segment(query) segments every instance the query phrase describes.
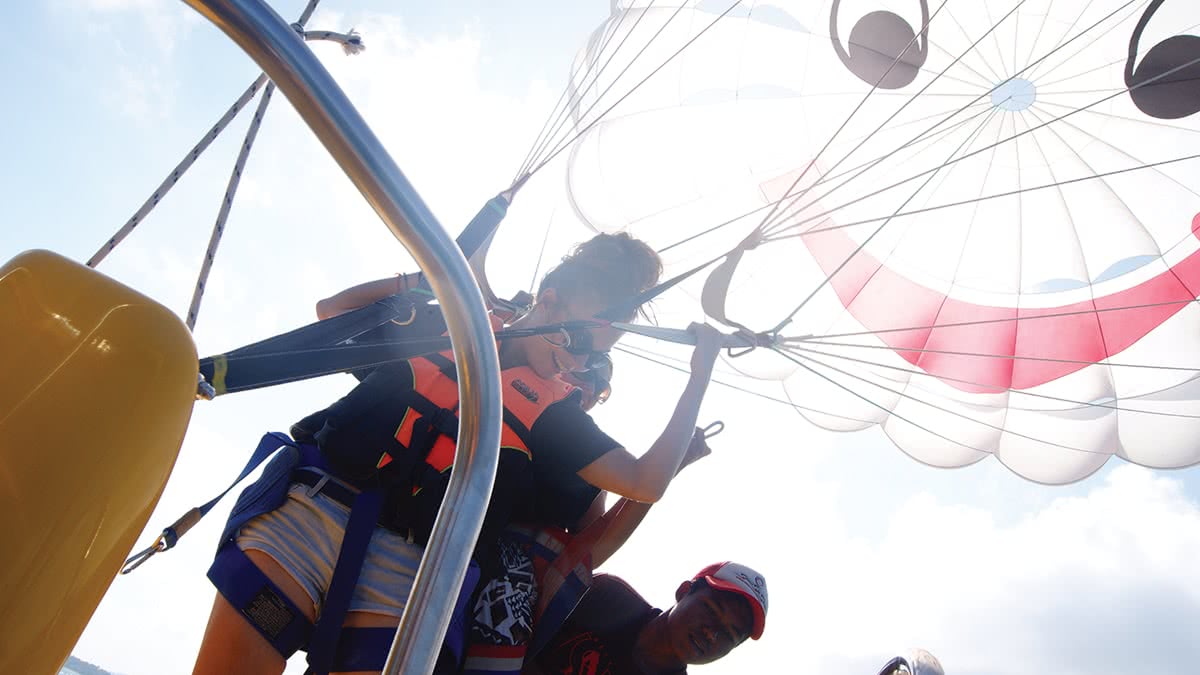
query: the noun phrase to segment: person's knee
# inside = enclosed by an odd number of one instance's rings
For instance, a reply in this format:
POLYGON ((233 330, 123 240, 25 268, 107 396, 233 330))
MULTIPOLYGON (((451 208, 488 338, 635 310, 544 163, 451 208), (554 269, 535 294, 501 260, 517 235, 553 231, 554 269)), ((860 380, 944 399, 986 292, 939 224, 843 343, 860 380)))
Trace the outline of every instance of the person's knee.
POLYGON ((193 675, 228 675, 232 673, 251 675, 277 675, 283 672, 287 662, 274 648, 219 592, 215 598, 209 621, 193 670, 193 675))

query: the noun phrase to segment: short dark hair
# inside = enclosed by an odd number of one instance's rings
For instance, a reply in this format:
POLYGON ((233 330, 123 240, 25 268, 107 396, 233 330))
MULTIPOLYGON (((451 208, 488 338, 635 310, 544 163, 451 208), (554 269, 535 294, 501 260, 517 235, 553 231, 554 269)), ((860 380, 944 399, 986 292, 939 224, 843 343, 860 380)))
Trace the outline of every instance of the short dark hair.
MULTIPOLYGON (((623 232, 614 234, 599 234, 587 241, 577 245, 561 262, 544 276, 539 287, 539 294, 547 288, 554 288, 568 300, 584 293, 596 295, 610 308, 628 301, 657 284, 663 272, 662 262, 658 254, 643 241, 623 232)), ((632 319, 640 307, 629 306, 627 319, 632 319)))

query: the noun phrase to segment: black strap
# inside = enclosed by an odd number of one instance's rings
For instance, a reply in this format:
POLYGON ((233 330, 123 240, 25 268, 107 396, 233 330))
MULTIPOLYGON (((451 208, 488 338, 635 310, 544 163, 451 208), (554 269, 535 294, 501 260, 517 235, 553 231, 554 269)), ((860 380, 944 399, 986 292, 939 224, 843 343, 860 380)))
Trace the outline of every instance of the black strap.
POLYGON ((530 447, 530 431, 518 417, 510 410, 506 406, 503 409, 503 421, 521 441, 525 445, 527 449, 530 447))
POLYGON ((457 370, 454 362, 440 353, 425 355, 425 358, 438 368, 440 372, 452 381, 457 383, 457 370))

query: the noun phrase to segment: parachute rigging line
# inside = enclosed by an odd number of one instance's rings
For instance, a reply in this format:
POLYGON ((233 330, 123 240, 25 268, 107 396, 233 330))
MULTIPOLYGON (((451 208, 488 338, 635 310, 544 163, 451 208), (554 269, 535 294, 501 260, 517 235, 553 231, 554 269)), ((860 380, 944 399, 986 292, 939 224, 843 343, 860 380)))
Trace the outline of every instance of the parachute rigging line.
MULTIPOLYGON (((806 411, 825 415, 847 421, 866 424, 870 421, 809 407, 797 405, 792 401, 774 397, 716 378, 712 378, 712 382, 732 390, 768 401, 786 406, 798 411, 806 411)), ((638 351, 634 348, 626 346, 616 346, 613 350, 625 353, 648 362, 685 374, 692 372, 687 368, 665 362, 669 357, 645 350, 638 351)))
MULTIPOLYGON (((1092 41, 1084 44, 1055 66, 1051 70, 1055 69, 1065 63, 1069 62, 1082 51, 1113 30, 1122 25, 1125 20, 1142 9, 1146 3, 1144 2, 1138 6, 1133 8, 1131 12, 1097 35, 1092 41)), ((1091 0, 1081 8, 1080 13, 1072 23, 1064 31, 1056 43, 1056 47, 1051 53, 1058 52, 1057 46, 1064 46, 1072 41, 1064 42, 1066 38, 1078 23, 1091 4, 1091 0)), ((1029 77, 1034 78, 1038 76, 1041 63, 1031 64, 1029 77)), ((1128 4, 1114 10, 1114 14, 1128 6, 1128 4)), ((1094 26, 1084 31, 1084 33, 1090 32, 1094 26)))
MULTIPOLYGON (((769 332, 777 333, 789 323, 817 293, 832 281, 833 277, 846 267, 857 254, 895 218, 895 214, 899 212, 927 186, 937 174, 938 169, 928 173, 928 177, 901 205, 890 217, 885 220, 853 251, 836 268, 826 275, 824 280, 794 309, 778 324, 769 332)), ((984 120, 979 127, 951 152, 948 159, 952 158, 969 145, 974 139, 978 137, 1001 108, 997 107, 984 120)), ((955 162, 947 161, 940 168, 953 166, 955 162)))
POLYGON ((544 257, 554 219, 554 212, 552 211, 550 216, 547 221, 542 241, 532 275, 529 287, 529 293, 534 296, 537 285, 539 274, 544 257))
MULTIPOLYGON (((794 353, 815 354, 843 360, 848 362, 896 371, 916 376, 929 377, 944 381, 950 381, 987 390, 991 393, 1006 393, 1071 404, 1079 408, 1102 408, 1134 413, 1176 418, 1200 419, 1200 415, 1148 410, 1118 406, 1115 400, 1111 403, 1101 403, 1093 401, 1083 401, 1044 394, 1008 387, 996 390, 994 385, 948 376, 933 375, 919 368, 909 368, 806 347, 780 347, 794 353)), ((1054 360, 1025 357, 987 354, 969 354, 936 350, 920 349, 905 349, 904 351, 927 353, 947 354, 985 358, 1005 358, 1017 360, 1054 360)), ((812 344, 824 344, 852 348, 857 347, 891 349, 880 345, 865 345, 849 343, 808 343, 812 344)), ((1172 370, 1187 370, 1200 374, 1200 369, 1192 368, 1180 368, 1172 370)), ((1106 363, 1101 365, 1127 366, 1132 364, 1110 364, 1106 363)), ((1098 365, 1091 362, 1083 362, 1089 365, 1098 365)))
MULTIPOLYGON (((774 207, 785 199, 789 199, 793 201, 776 217, 767 216, 760 225, 764 232, 764 241, 770 241, 776 239, 779 232, 784 232, 792 229, 796 229, 805 224, 826 217, 838 209, 851 205, 857 201, 844 204, 796 223, 790 224, 782 228, 772 227, 772 220, 776 223, 784 223, 791 217, 794 212, 801 212, 819 202, 850 182, 860 177, 867 171, 900 152, 923 140, 930 140, 935 137, 928 135, 959 114, 977 105, 992 105, 988 102, 983 100, 993 92, 1019 76, 1026 70, 1043 62, 1059 50, 1064 48, 1079 37, 1105 22, 1121 10, 1137 1, 1131 0, 1100 19, 1090 26, 1082 33, 1072 38, 1064 44, 1063 40, 1069 35, 1069 31, 1060 38, 1059 43, 1049 52, 1033 63, 979 95, 974 97, 970 102, 951 113, 943 117, 934 125, 924 130, 895 149, 873 160, 841 174, 827 175, 832 171, 869 140, 877 133, 885 128, 888 123, 914 99, 927 91, 930 86, 938 79, 944 76, 951 80, 946 74, 948 70, 961 61, 968 54, 974 51, 975 47, 989 34, 993 33, 998 24, 994 24, 990 29, 977 39, 961 54, 950 64, 937 73, 933 80, 915 94, 898 110, 878 127, 870 133, 857 145, 832 167, 819 179, 802 191, 796 194, 785 194, 780 198, 769 204, 723 222, 718 225, 669 245, 659 251, 662 252, 698 238, 766 209, 771 209, 772 213, 778 210, 774 207), (805 197, 813 188, 831 181, 856 169, 861 169, 844 181, 812 201, 797 209, 793 209, 794 204, 805 197)), ((1027 0, 1022 0, 1007 14, 1001 18, 1001 23, 1027 0)), ((883 190, 866 195, 859 199, 865 199, 897 186, 899 183, 883 190)), ((970 121, 976 115, 957 123, 946 132, 951 131, 958 126, 970 121)), ((889 69, 899 61, 898 57, 893 62, 889 69)), ((1163 77, 1171 73, 1164 73, 1158 77, 1163 77)), ((872 90, 877 96, 876 86, 872 90)), ((1079 22, 1077 18, 1072 27, 1079 22)), ((799 182, 798 178, 792 189, 799 182)), ((914 122, 910 121, 900 127, 914 122)), ((908 180, 914 179, 919 176, 914 176, 908 180)), ((1107 30, 1113 30, 1112 26, 1107 30)))
MULTIPOLYGON (((923 131, 915 137, 900 147, 907 147, 911 141, 919 139, 983 99, 1021 75, 1026 71, 1045 61, 1051 56, 1109 19, 1122 9, 1137 1, 1130 0, 1123 5, 1097 21, 1083 31, 1066 42, 1058 45, 1052 50, 1024 68, 976 97, 971 101, 931 127, 923 131)), ((877 161, 871 162, 864 168, 819 197, 810 201, 798 210, 802 211, 820 202, 852 181, 860 177, 886 159, 890 158, 896 152, 892 152, 885 155, 877 161)), ((856 202, 870 197, 925 174, 918 174, 898 183, 859 198, 856 202)), ((850 202, 825 212, 820 216, 824 216, 855 202, 850 202)), ((811 221, 811 218, 789 226, 789 229, 811 221)), ((767 234, 773 234, 777 232, 775 228, 767 227, 767 234)), ((1093 106, 1109 99, 1102 99, 1092 104, 1093 106)), ((1018 135, 1000 142, 1005 142, 1015 139, 1018 135)), ((965 159, 977 153, 966 155, 959 159, 965 159)), ((979 149, 980 153, 991 146, 979 149)), ((930 171, 935 171, 941 167, 936 167, 930 171)), ((1164 76, 1171 73, 1164 73, 1158 77, 1164 76)), ((975 45, 971 46, 968 51, 972 50, 975 45)), ((801 197, 808 195, 806 191, 801 197)))
MULTIPOLYGON (((521 163, 517 172, 518 176, 528 173, 535 160, 545 149, 559 132, 568 119, 576 114, 578 110, 572 110, 567 98, 574 88, 573 83, 578 73, 579 68, 573 68, 567 86, 563 88, 559 99, 555 104, 530 149, 521 163)), ((631 35, 647 12, 641 12, 638 17, 611 55, 599 68, 592 69, 585 73, 583 79, 592 78, 582 93, 590 91, 613 58, 631 35)), ((623 14, 615 29, 607 34, 598 48, 601 53, 605 50, 626 18, 623 14)), ((647 6, 647 10, 653 7, 653 1, 647 6)))
POLYGON ((1189 305, 1200 302, 1195 298, 1186 300, 1177 300, 1113 307, 1109 307, 1000 318, 946 323, 938 323, 916 326, 839 333, 820 335, 810 335, 779 338, 781 343, 818 342, 833 338, 878 335, 900 332, 917 332, 936 329, 985 325, 1055 318, 1082 315, 1090 315, 1108 312, 1129 311, 1179 305, 1189 305))
MULTIPOLYGON (((795 199, 796 195, 789 197, 785 196, 728 219, 706 229, 673 242, 657 250, 661 254, 688 243, 769 209, 784 199, 795 199)), ((973 104, 984 109, 981 111, 938 132, 928 138, 912 139, 898 150, 906 149, 923 140, 935 140, 937 136, 951 133, 966 125, 980 115, 987 113, 992 105, 987 102, 973 104)), ((813 187, 830 182, 865 166, 874 160, 870 160, 837 174, 825 173, 814 182, 813 187)), ((934 118, 943 118, 947 113, 938 113, 897 125, 893 129, 934 118)), ((788 237, 764 237, 763 241, 772 241, 788 237)), ((895 153, 881 156, 875 160, 883 160, 895 153)))
MULTIPOLYGON (((1131 216, 1133 221, 1136 222, 1143 232, 1148 232, 1147 227, 1141 221, 1129 206, 1105 180, 1101 177, 1101 182, 1117 200, 1121 205, 1131 216)), ((1050 131, 1075 154, 1076 158, 1081 164, 1094 173, 1095 169, 1090 163, 1086 161, 1072 145, 1066 143, 1056 128, 1050 131)), ((1054 177, 1054 173, 1047 156, 1036 136, 1030 137, 1035 141, 1035 145, 1042 154, 1043 158, 1052 177, 1054 177)), ((1173 266, 1167 265, 1168 271, 1180 286, 1184 288, 1189 288, 1180 277, 1173 266)), ((1085 135, 1102 144, 1112 147, 1108 142, 1092 134, 1085 133, 1085 135)), ((1030 107, 1031 114, 1040 122, 1042 118, 1038 110, 1036 105, 1030 107)), ((1101 336, 1103 338, 1103 326, 1099 325, 1101 336)), ((1159 259, 1162 260, 1162 253, 1160 249, 1159 254, 1159 259)), ((1068 122, 1066 125, 1075 126, 1068 122)), ((1188 189, 1195 195, 1195 191, 1188 189)), ((1126 156, 1130 155, 1122 152, 1126 156)))
MULTIPOLYGON (((840 160, 830 167, 829 171, 833 171, 884 128, 914 101, 916 100, 953 67, 961 61, 965 55, 974 51, 978 44, 990 34, 994 34, 999 25, 1022 6, 1026 0, 1021 0, 1002 18, 1000 23, 995 24, 960 54, 923 87, 909 98, 874 130, 865 137, 840 160)), ((864 106, 871 95, 879 87, 877 82, 839 127, 786 191, 781 201, 789 196, 807 173, 816 163, 858 111, 864 106)), ((773 210, 760 224, 760 230, 769 230, 777 210, 773 210)), ((880 82, 891 71, 907 51, 908 47, 904 48, 881 78, 880 82)), ((796 195, 796 199, 802 199, 813 188, 809 187, 796 195)), ((931 22, 947 3, 943 2, 936 12, 928 18, 931 22)), ((926 22, 921 32, 926 32, 930 22, 926 22)), ((975 98, 968 107, 980 100, 975 98)), ((914 42, 921 33, 917 33, 913 39, 914 42)), ((898 152, 902 147, 892 152, 898 152)), ((957 115, 957 111, 950 116, 957 115)))
MULTIPOLYGON (((806 218, 790 227, 797 227, 802 224, 821 218, 860 201, 921 177, 928 176, 927 180, 913 194, 913 198, 942 169, 955 165, 964 160, 1000 145, 1032 133, 1096 105, 1139 87, 1148 85, 1154 82, 1200 62, 1198 57, 1161 73, 1134 86, 1125 88, 1111 95, 1037 125, 1028 128, 1005 139, 977 149, 959 157, 950 159, 940 165, 914 175, 868 194, 851 202, 844 203, 823 213, 806 218)), ((786 325, 816 294, 822 288, 861 251, 872 238, 897 215, 890 216, 836 268, 827 276, 825 280, 778 324, 771 332, 776 332, 786 325)), ((911 196, 904 204, 911 200, 911 196)))
MULTIPOLYGON (((874 407, 878 408, 890 416, 897 418, 924 432, 953 444, 978 453, 984 456, 994 454, 951 438, 910 420, 906 417, 886 408, 877 402, 818 371, 803 361, 810 360, 821 365, 819 361, 808 357, 803 360, 791 354, 778 352, 785 358, 811 373, 821 378, 874 407)), ((861 377, 849 374, 852 378, 864 381, 861 377)), ((830 369, 839 372, 836 368, 825 366, 830 369)))
MULTIPOLYGON (((740 4, 741 0, 736 0, 733 4, 709 23, 669 56, 660 64, 595 118, 558 146, 555 150, 529 170, 529 174, 535 173, 555 158, 595 125, 617 106, 636 91, 643 84, 665 67, 729 13, 740 4)), ((589 108, 586 114, 599 103, 599 98, 596 104, 589 108)), ((621 73, 627 72, 628 66, 621 73)))
MULTIPOLYGON (((806 356, 805 359, 835 372, 895 394, 902 398, 916 402, 978 425, 1038 443, 1078 453, 1107 456, 1112 454, 1104 451, 1083 449, 1039 438, 987 422, 944 407, 902 391, 894 389, 841 369, 811 356, 806 356)), ((969 449, 988 454, 995 453, 976 448, 968 444, 953 440, 941 434, 936 434, 927 428, 919 425, 891 410, 887 413, 938 437, 969 449)), ((782 356, 815 373, 795 355, 777 350, 782 356)), ((846 389, 875 406, 884 409, 877 403, 869 400, 856 392, 846 389)))
MULTIPOLYGON (((772 233, 794 229, 813 221, 823 219, 840 210, 904 184, 936 172, 982 153, 995 147, 1010 142, 1061 121, 1135 89, 1152 84, 1158 80, 1200 63, 1200 56, 1131 87, 1122 88, 1114 93, 1036 125, 991 144, 976 149, 968 153, 916 174, 885 186, 853 200, 805 218, 772 233)), ((835 188, 809 204, 811 206, 838 189, 835 188)), ((837 187, 843 186, 849 181, 845 181, 837 187)), ((861 173, 850 178, 857 178, 861 173)))
MULTIPOLYGON (((917 215, 991 200, 1019 195, 1129 173, 1145 169, 1154 169, 1158 167, 1193 160, 1200 159, 1200 153, 1149 163, 1144 163, 1136 166, 1038 185, 989 195, 905 211, 898 213, 893 217, 903 217, 917 215)), ((839 230, 877 222, 893 216, 879 216, 837 225, 814 228, 797 233, 771 236, 765 240, 771 242, 804 237, 826 232, 839 230)), ((1181 187, 1200 196, 1196 191, 1166 174, 1160 174, 1176 183, 1181 187)), ((1105 142, 1097 137, 1099 142, 1105 142)))
MULTIPOLYGON (((1138 163, 1141 168, 1155 168, 1155 173, 1170 181, 1181 188, 1199 197, 1200 193, 1190 186, 1170 175, 1158 170, 1158 166, 1194 158, 1200 155, 1194 155, 1157 162, 1147 162, 1117 147, 1105 138, 1088 131, 1069 121, 1064 121, 1063 125, 1080 134, 1086 136, 1092 140, 1101 144, 1113 151, 1126 157, 1138 163)), ((1042 105, 1034 103, 1029 109, 1032 115, 1040 121, 1042 118, 1040 112, 1052 117, 1052 112, 1042 110, 1042 105)), ((1109 172, 1107 173, 1095 173, 1094 175, 1102 179, 1117 172, 1109 172)), ((1069 147, 1060 134, 1055 129, 1054 134, 1069 147)), ((1049 104, 1058 107, 1069 107, 1059 104, 1049 104)), ((1087 111, 1102 115, 1099 111, 1087 111)), ((1078 151, 1072 149, 1078 158, 1078 151)), ((1059 183, 1066 184, 1066 180, 1059 183)))
MULTIPOLYGON (((903 47, 881 75, 859 102, 817 152, 784 193, 784 197, 791 193, 845 128, 866 103, 871 95, 904 57, 908 51, 923 35, 927 35, 929 24, 947 4, 948 0, 944 0, 932 15, 926 17, 920 31, 916 31, 908 43, 903 47)), ((761 232, 772 220, 782 199, 776 205, 763 219, 758 228, 761 232)), ((883 126, 921 94, 918 93, 909 99, 890 117, 884 121, 883 126)), ((833 11, 831 15, 831 27, 836 26, 837 12, 833 11)), ((926 85, 925 90, 938 79, 934 78, 931 82, 926 85)), ((946 68, 948 69, 957 63, 957 59, 946 68)), ((1014 12, 1021 4, 1017 4, 1010 12, 1014 12)), ((847 159, 853 150, 842 160, 847 159)), ((922 8, 927 7, 922 1, 922 8)), ((1022 5, 1026 0, 1021 0, 1022 5)))

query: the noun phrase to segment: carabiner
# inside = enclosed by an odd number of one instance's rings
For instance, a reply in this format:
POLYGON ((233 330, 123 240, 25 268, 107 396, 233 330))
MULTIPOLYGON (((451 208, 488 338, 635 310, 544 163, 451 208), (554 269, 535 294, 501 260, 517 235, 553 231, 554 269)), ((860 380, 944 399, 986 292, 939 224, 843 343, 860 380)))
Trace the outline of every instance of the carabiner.
POLYGON ((167 550, 168 547, 163 535, 160 535, 149 547, 129 557, 125 562, 123 567, 120 572, 121 575, 128 574, 140 566, 156 553, 167 550))
POLYGON ((711 438, 719 434, 724 430, 725 426, 724 422, 718 420, 708 425, 700 430, 706 440, 711 438))

